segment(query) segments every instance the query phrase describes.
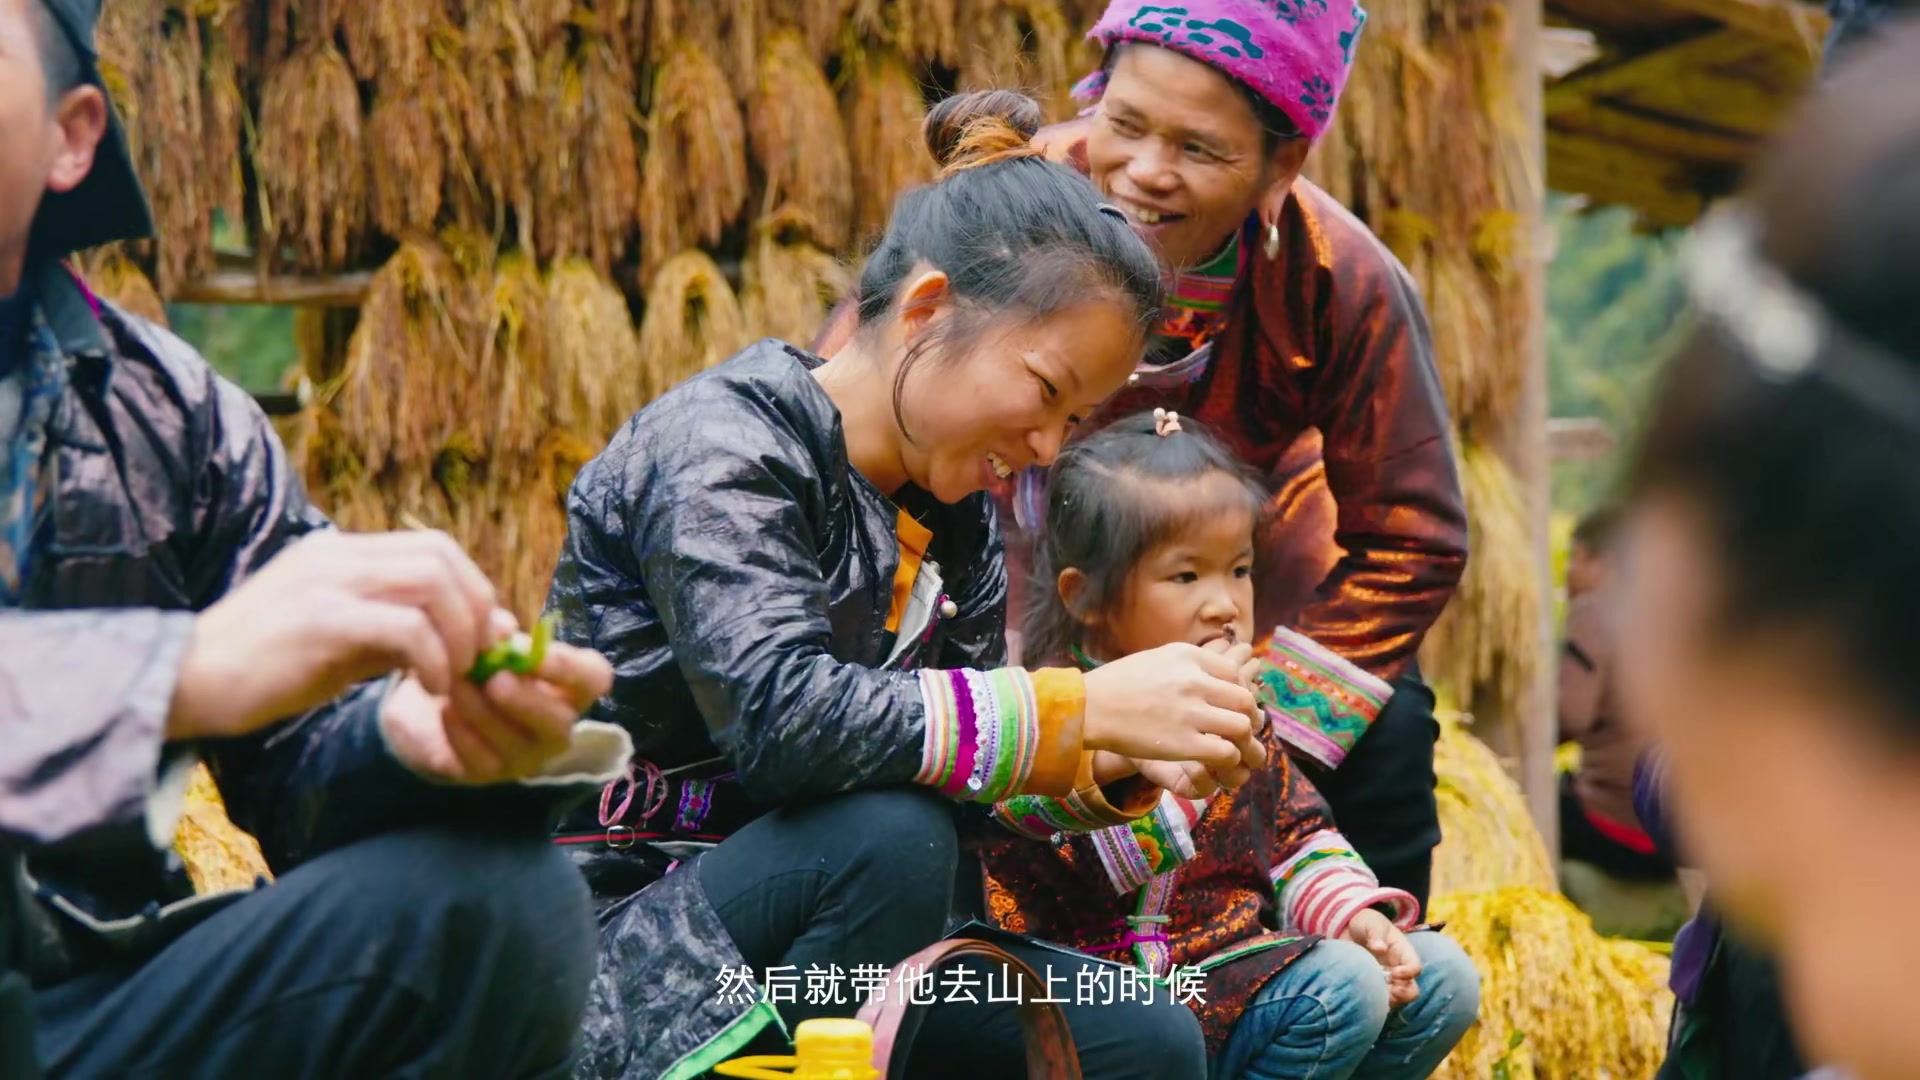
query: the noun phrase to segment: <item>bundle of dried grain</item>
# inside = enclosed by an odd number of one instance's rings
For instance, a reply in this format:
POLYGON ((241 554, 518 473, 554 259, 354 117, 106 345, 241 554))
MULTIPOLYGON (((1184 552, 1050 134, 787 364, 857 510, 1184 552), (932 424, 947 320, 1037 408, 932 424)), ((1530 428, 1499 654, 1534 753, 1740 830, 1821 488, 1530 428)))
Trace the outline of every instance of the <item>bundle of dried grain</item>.
POLYGON ((847 242, 852 207, 853 183, 846 136, 832 89, 821 70, 809 56, 806 44, 794 30, 780 30, 770 36, 761 60, 759 84, 748 102, 747 123, 753 155, 767 179, 770 202, 779 209, 795 211, 813 225, 815 242, 836 249, 847 242))
POLYGON ((145 83, 140 87, 142 127, 134 149, 136 164, 152 207, 157 235, 155 281, 163 295, 168 295, 211 261, 211 207, 206 201, 212 178, 227 175, 203 162, 202 55, 200 27, 196 19, 168 9, 146 44, 145 83))
MULTIPOLYGON (((532 163, 533 199, 538 211, 533 234, 541 257, 548 260, 586 254, 604 273, 630 246, 639 218, 640 167, 634 132, 637 121, 631 66, 622 63, 610 39, 598 34, 582 34, 576 43, 557 36, 540 59, 543 133, 532 163)), ((731 101, 723 96, 723 106, 731 111, 731 101)))
POLYGON ((204 764, 193 769, 183 814, 177 828, 173 847, 183 862, 196 893, 203 895, 253 887, 259 880, 273 877, 255 838, 231 823, 218 790, 204 764))
POLYGON ((567 431, 556 428, 548 433, 537 450, 535 474, 537 480, 536 497, 548 497, 558 507, 564 510, 565 502, 578 471, 597 454, 599 447, 567 431))
MULTIPOLYGON (((764 6, 760 17, 762 35, 770 35, 783 30, 790 30, 798 33, 811 60, 816 65, 825 63, 833 52, 844 27, 844 21, 852 6, 852 0, 757 0, 764 6)), ((766 52, 763 46, 761 55, 764 62, 766 52)), ((765 72, 759 74, 764 81, 765 72)))
POLYGON ((159 36, 164 8, 161 0, 119 0, 102 8, 96 30, 96 45, 102 82, 120 114, 130 140, 137 145, 146 134, 144 100, 151 43, 159 36))
POLYGON ((516 0, 474 0, 474 8, 463 26, 457 71, 465 88, 457 113, 462 153, 456 156, 447 192, 453 219, 464 227, 502 232, 509 210, 519 226, 518 247, 534 250, 533 227, 537 216, 532 196, 531 163, 537 150, 551 150, 551 129, 544 116, 544 101, 554 88, 540 82, 534 41, 544 46, 554 35, 531 36, 522 16, 538 13, 523 11, 516 0))
POLYGON ((312 430, 304 474, 306 487, 316 506, 328 515, 340 528, 352 531, 383 531, 393 526, 389 508, 389 501, 366 466, 336 412, 324 408, 314 410, 312 430))
POLYGON ((807 222, 787 213, 756 225, 756 238, 743 264, 742 306, 751 335, 776 337, 804 348, 810 344, 824 323, 827 312, 849 291, 852 283, 850 269, 829 253, 808 242, 811 231, 807 222))
POLYGON ((639 215, 648 225, 643 237, 639 282, 647 290, 662 264, 677 251, 704 243, 716 243, 743 208, 749 191, 743 118, 725 89, 727 76, 708 55, 691 45, 675 48, 658 71, 652 111, 647 120, 648 150, 643 171, 639 215))
POLYGON ((639 337, 643 376, 643 399, 649 402, 688 377, 721 362, 747 343, 746 324, 737 299, 718 267, 705 253, 691 249, 673 257, 661 268, 647 296, 639 337))
POLYGON ((240 223, 243 219, 244 188, 241 159, 245 104, 240 82, 239 59, 233 48, 231 36, 212 27, 202 37, 202 171, 205 179, 203 196, 208 210, 220 210, 230 222, 240 223))
POLYGON ((1488 1077, 1652 1077, 1663 1057, 1672 996, 1665 986, 1666 960, 1639 944, 1600 938, 1587 916, 1561 896, 1526 886, 1513 886, 1492 891, 1438 896, 1431 912, 1474 961, 1482 980, 1479 1018, 1436 1075, 1447 1080, 1483 1080, 1488 1077))
POLYGON ((534 453, 548 421, 549 346, 550 334, 546 319, 547 287, 531 257, 514 253, 499 260, 490 296, 488 325, 478 364, 477 400, 485 405, 473 411, 476 428, 494 456, 524 456, 534 453))
POLYGON ((77 256, 75 260, 76 266, 91 292, 116 304, 127 311, 164 327, 168 325, 165 307, 153 285, 137 263, 130 258, 122 245, 114 243, 77 256))
POLYGON ((720 62, 736 98, 743 101, 756 86, 764 4, 755 0, 735 0, 729 3, 715 3, 710 0, 651 0, 635 5, 633 18, 641 23, 634 36, 643 43, 642 53, 656 65, 665 66, 682 48, 691 47, 720 62))
POLYGON ((638 339, 623 293, 585 261, 575 259, 558 262, 549 273, 547 297, 549 396, 554 424, 599 447, 644 401, 644 373, 638 339))
POLYGON ((421 241, 407 242, 374 276, 348 347, 345 367, 335 385, 324 388, 347 438, 368 472, 378 474, 391 464, 407 470, 425 468, 464 423, 464 403, 446 393, 448 387, 475 384, 476 335, 487 327, 483 288, 437 245, 421 241))
POLYGON ((1532 556, 1529 515, 1513 474, 1496 452, 1466 439, 1462 444, 1460 466, 1469 524, 1469 548, 1473 555, 1452 600, 1421 648, 1421 670, 1467 708, 1484 695, 1497 702, 1519 702, 1540 660, 1534 638, 1542 608, 1532 556))
POLYGON ((371 219, 374 226, 387 235, 400 235, 410 230, 431 231, 440 209, 445 180, 448 151, 434 113, 442 99, 424 82, 380 91, 366 127, 371 219))
POLYGON ((957 66, 960 57, 959 29, 961 0, 854 0, 848 15, 848 23, 856 38, 875 43, 889 43, 909 58, 923 65, 957 66))
POLYGON ((883 233, 899 193, 930 180, 937 170, 921 135, 927 108, 920 84, 904 57, 890 49, 871 49, 846 58, 850 76, 843 94, 844 126, 852 152, 854 202, 852 238, 858 247, 883 233))
POLYGON ((1434 895, 1477 892, 1518 885, 1551 892, 1556 884, 1551 864, 1522 792, 1496 754, 1466 730, 1460 714, 1449 711, 1438 714, 1441 732, 1435 751, 1436 793, 1443 841, 1434 853, 1431 890, 1434 895))
POLYGON ((329 42, 304 48, 275 68, 265 80, 254 160, 261 189, 264 249, 291 246, 301 267, 315 271, 343 268, 355 253, 366 217, 366 166, 358 88, 347 62, 329 42))
POLYGON ((1074 108, 1070 93, 1076 74, 1068 65, 1072 31, 1055 0, 961 0, 959 11, 962 43, 959 60, 959 89, 967 91, 1009 87, 1026 89, 1042 102, 1053 121, 1071 116, 1074 108))
POLYGON ((360 79, 400 88, 416 84, 424 78, 428 57, 427 39, 442 11, 441 4, 422 0, 389 0, 371 3, 362 1, 345 5, 342 30, 347 56, 360 79))

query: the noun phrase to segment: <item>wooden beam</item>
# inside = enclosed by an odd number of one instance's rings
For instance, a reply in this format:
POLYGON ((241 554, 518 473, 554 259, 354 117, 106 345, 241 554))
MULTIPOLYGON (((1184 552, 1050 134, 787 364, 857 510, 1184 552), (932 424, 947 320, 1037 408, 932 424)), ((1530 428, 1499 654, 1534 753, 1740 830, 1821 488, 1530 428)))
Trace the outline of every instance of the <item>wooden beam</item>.
POLYGON ((372 277, 371 271, 328 276, 261 277, 249 271, 217 270, 212 273, 182 286, 168 299, 172 302, 202 304, 256 304, 316 307, 357 307, 363 302, 372 277))
POLYGON ((1673 10, 1715 20, 1731 28, 1778 43, 1805 50, 1807 56, 1817 58, 1822 52, 1824 39, 1831 25, 1830 17, 1822 8, 1795 0, 1659 0, 1660 5, 1673 10))
POLYGON ((1688 173, 1673 162, 1631 148, 1549 129, 1545 134, 1549 184, 1556 190, 1585 195, 1600 203, 1629 206, 1662 226, 1684 226, 1696 220, 1704 208, 1704 196, 1690 184, 1688 173))
POLYGON ((1675 118, 1654 115, 1589 99, 1553 114, 1552 128, 1566 133, 1623 145, 1673 158, 1729 165, 1745 163, 1759 145, 1756 139, 1675 118))
POLYGON ((1750 54, 1755 48, 1750 36, 1734 30, 1718 30, 1697 35, 1679 42, 1627 57, 1613 64, 1585 69, 1547 89, 1543 104, 1549 116, 1566 109, 1582 106, 1596 97, 1617 94, 1676 77, 1750 54))

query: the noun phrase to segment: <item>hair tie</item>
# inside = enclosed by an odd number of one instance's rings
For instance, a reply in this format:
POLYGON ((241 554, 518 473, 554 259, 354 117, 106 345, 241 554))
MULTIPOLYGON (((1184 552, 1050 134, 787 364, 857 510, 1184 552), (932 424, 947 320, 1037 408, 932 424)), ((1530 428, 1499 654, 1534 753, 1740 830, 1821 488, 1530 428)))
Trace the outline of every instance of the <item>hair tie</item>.
POLYGON ((1156 435, 1163 437, 1182 430, 1177 412, 1170 411, 1163 408, 1155 408, 1153 413, 1155 424, 1155 431, 1156 435))

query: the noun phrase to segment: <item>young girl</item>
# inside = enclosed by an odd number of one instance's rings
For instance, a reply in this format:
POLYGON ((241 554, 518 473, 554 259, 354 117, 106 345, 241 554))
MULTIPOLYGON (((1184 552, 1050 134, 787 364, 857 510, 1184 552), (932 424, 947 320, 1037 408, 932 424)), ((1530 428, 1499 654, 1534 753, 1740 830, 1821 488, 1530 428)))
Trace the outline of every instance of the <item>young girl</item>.
MULTIPOLYGON (((1165 977, 1174 969, 1204 968, 1194 1008, 1206 1032, 1210 1075, 1220 1078, 1424 1077, 1438 1065, 1475 1018, 1478 976, 1460 948, 1433 930, 1416 930, 1419 904, 1406 892, 1383 888, 1337 830, 1321 797, 1284 751, 1281 736, 1309 751, 1362 730, 1390 693, 1385 684, 1284 627, 1263 647, 1262 698, 1269 711, 1269 760, 1244 787, 1200 800, 1163 793, 1157 810, 1132 824, 1087 832, 1068 801, 1022 796, 998 803, 994 816, 1014 833, 989 839, 982 850, 990 917, 1001 929, 1061 943, 1165 977)), ((1223 445, 1162 410, 1125 419, 1063 452, 1049 479, 1046 540, 1035 565, 1048 587, 1036 588, 1026 630, 1035 660, 1072 660, 1088 670, 1136 652, 1177 642, 1208 646, 1252 639, 1252 551, 1262 494, 1223 445)))

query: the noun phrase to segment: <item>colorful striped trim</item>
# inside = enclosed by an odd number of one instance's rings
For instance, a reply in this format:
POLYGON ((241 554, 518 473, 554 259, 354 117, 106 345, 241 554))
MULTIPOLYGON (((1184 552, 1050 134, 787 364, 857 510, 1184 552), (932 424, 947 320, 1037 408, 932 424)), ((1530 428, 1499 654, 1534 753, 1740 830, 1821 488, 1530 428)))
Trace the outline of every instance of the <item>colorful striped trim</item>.
POLYGON ((1125 825, 1104 828, 1093 834, 1094 845, 1110 884, 1118 894, 1125 895, 1142 886, 1155 875, 1169 873, 1192 859, 1195 852, 1192 831, 1205 811, 1206 801, 1186 800, 1163 790, 1159 801, 1151 812, 1125 825))
POLYGON ((689 779, 684 781, 674 825, 675 831, 690 833, 697 832, 703 824, 712 807, 713 793, 713 781, 702 779, 689 779))
POLYGON ((1416 924, 1419 913, 1418 901, 1405 891, 1384 888, 1345 838, 1334 830, 1324 830, 1307 837, 1286 861, 1271 871, 1286 929, 1332 937, 1340 936, 1356 912, 1376 904, 1390 905, 1396 925, 1408 928, 1416 924))
POLYGON ((1032 771, 1040 749, 1041 717, 1031 678, 1022 668, 1004 668, 985 672, 969 669, 919 671, 918 678, 927 722, 922 765, 914 782, 933 787, 952 798, 995 803, 1020 789, 1032 771))
POLYGON ((1282 626, 1256 652, 1266 663, 1259 677, 1259 699, 1272 717, 1276 736, 1329 769, 1338 767, 1393 694, 1392 686, 1297 632, 1282 626))

